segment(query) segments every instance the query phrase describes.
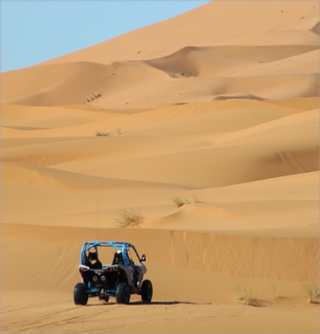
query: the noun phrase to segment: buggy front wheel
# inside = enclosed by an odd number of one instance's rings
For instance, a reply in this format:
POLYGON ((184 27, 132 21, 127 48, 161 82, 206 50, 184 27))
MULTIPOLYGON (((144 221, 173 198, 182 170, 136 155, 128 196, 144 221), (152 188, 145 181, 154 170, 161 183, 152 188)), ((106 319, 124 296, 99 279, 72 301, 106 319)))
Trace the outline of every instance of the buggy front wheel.
POLYGON ((141 291, 141 297, 142 301, 147 302, 151 302, 153 294, 153 289, 152 284, 150 280, 144 280, 142 284, 141 291))

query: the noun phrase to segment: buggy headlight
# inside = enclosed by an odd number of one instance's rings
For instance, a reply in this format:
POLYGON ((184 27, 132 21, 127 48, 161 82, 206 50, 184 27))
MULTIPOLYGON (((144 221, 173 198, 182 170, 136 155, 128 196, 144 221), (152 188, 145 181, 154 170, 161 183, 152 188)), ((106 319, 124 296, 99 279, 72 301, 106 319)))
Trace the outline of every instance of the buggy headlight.
POLYGON ((94 282, 97 282, 98 281, 98 277, 97 276, 93 276, 93 278, 92 278, 94 282))
POLYGON ((103 274, 100 278, 102 282, 106 281, 106 278, 103 274))

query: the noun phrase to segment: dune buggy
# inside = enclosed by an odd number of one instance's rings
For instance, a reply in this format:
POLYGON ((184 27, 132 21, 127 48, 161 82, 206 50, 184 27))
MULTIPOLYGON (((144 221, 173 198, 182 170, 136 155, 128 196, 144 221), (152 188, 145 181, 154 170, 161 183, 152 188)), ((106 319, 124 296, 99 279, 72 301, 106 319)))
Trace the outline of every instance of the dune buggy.
POLYGON ((142 263, 146 261, 145 254, 140 257, 134 245, 126 242, 100 241, 91 241, 84 243, 81 251, 80 258, 79 272, 82 279, 82 283, 77 283, 74 288, 74 303, 77 305, 86 305, 89 297, 97 297, 101 300, 108 302, 110 296, 115 298, 117 303, 129 304, 131 294, 139 294, 143 302, 151 302, 153 293, 153 288, 150 280, 142 280, 147 271, 146 266, 142 263), (99 259, 100 252, 106 260, 108 258, 112 260, 109 264, 102 264, 99 259))

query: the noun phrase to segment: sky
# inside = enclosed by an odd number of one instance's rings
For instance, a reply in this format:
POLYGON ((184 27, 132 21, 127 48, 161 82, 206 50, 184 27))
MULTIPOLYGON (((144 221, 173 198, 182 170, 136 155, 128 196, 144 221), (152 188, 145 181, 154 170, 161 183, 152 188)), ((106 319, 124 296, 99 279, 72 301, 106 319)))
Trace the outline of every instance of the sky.
POLYGON ((103 42, 130 31, 158 22, 168 19, 210 2, 210 0, 158 0, 140 0, 119 0, 115 1, 107 0, 93 1, 75 0, 71 1, 65 0, 40 0, 36 1, 20 0, 1 0, 1 72, 24 68, 103 42))

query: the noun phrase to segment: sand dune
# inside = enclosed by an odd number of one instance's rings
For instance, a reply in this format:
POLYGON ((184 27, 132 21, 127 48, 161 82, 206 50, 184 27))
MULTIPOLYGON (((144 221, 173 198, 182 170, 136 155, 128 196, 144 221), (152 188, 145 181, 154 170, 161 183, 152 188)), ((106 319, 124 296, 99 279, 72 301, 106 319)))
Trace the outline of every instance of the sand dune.
POLYGON ((265 1, 254 3, 250 1, 222 1, 220 2, 212 2, 168 20, 137 30, 77 52, 66 55, 52 60, 46 63, 57 63, 79 61, 91 61, 106 64, 110 64, 115 61, 137 60, 157 58, 169 55, 184 47, 189 46, 246 45, 290 45, 299 43, 310 45, 319 45, 317 31, 312 31, 319 20, 318 1, 310 1, 306 3, 301 1, 279 1, 275 2, 265 1))
POLYGON ((48 66, 41 66, 28 68, 18 71, 14 71, 3 74, 2 80, 4 82, 2 95, 5 102, 16 104, 31 105, 42 105, 44 106, 81 103, 85 101, 89 101, 96 96, 103 86, 107 77, 111 75, 109 68, 103 65, 92 63, 83 63, 79 62, 70 64, 60 64, 48 66), (75 85, 73 94, 69 91, 69 87, 75 85), (78 100, 80 95, 83 100, 78 100))
POLYGON ((145 104, 167 102, 171 103, 210 100, 214 97, 232 94, 236 96, 250 94, 261 99, 280 99, 294 97, 315 97, 318 93, 318 65, 317 2, 311 1, 304 5, 299 2, 289 2, 266 3, 265 10, 258 10, 263 3, 255 4, 248 2, 228 2, 217 4, 213 2, 173 19, 144 28, 79 52, 59 58, 47 63, 22 70, 2 74, 3 87, 2 98, 3 102, 27 105, 41 105, 85 104, 96 105, 104 108, 134 106, 145 104), (180 21, 184 22, 182 31, 178 28, 170 39, 174 42, 174 49, 168 44, 168 39, 159 37, 149 44, 147 54, 138 50, 133 56, 131 43, 136 40, 148 41, 155 29, 165 35, 167 29, 172 30, 180 21), (167 55, 159 50, 164 40, 166 44, 167 55), (197 25, 197 30, 187 26, 197 23, 201 15, 201 25, 197 25), (235 17, 238 8, 244 15, 235 17), (228 20, 216 19, 227 14, 228 20), (257 38, 264 43, 256 43, 257 38), (159 51, 155 54, 154 46, 159 51), (240 36, 241 43, 236 40, 240 36), (245 8, 251 8, 247 13, 245 8), (221 37, 215 36, 218 32, 221 37), (123 47, 127 49, 125 53, 123 47))
MULTIPOLYGON (((2 73, 1 138, 2 205, 1 218, 2 271, 1 280, 1 331, 5 333, 36 332, 68 333, 91 332, 252 332, 319 332, 318 312, 319 296, 314 295, 311 304, 307 295, 319 279, 319 7, 317 1, 214 1, 172 19, 137 30, 105 42, 26 69, 2 73), (143 304, 133 295, 131 306, 118 305, 113 298, 107 305, 91 298, 88 308, 73 305, 72 295, 74 286, 80 279, 78 272, 79 254, 83 242, 96 239, 130 241, 147 257, 147 278, 153 280, 154 296, 152 304, 143 304), (119 228, 117 221, 120 211, 130 208, 139 211, 145 219, 137 228, 119 228), (237 296, 242 289, 250 296, 251 306, 243 305, 237 296)), ((110 258, 100 259, 107 264, 110 258)))
POLYGON ((190 48, 185 48, 167 57, 148 61, 122 62, 116 62, 111 65, 80 63, 45 65, 3 74, 4 87, 3 92, 3 99, 5 103, 46 106, 46 105, 87 104, 94 105, 105 108, 138 105, 149 103, 159 103, 164 100, 173 103, 182 102, 186 103, 195 99, 210 100, 219 96, 234 94, 250 94, 262 99, 277 99, 295 97, 316 97, 318 92, 318 78, 317 74, 319 70, 317 46, 269 47, 258 47, 225 47, 208 49, 190 48), (67 88, 72 86, 75 93, 71 94, 67 88), (30 76, 34 82, 30 85, 30 76))

